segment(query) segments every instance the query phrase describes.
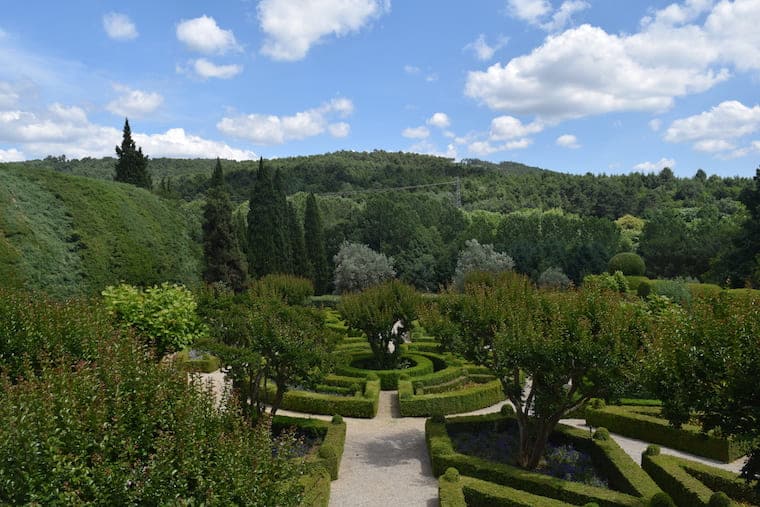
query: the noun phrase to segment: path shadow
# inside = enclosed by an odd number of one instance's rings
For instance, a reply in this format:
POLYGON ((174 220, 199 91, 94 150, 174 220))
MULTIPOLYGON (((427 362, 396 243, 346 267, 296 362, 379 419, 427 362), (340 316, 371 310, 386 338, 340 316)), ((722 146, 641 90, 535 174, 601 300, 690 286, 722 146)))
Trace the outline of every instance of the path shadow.
POLYGON ((363 444, 363 461, 370 465, 378 467, 393 467, 403 464, 419 464, 420 473, 429 478, 433 477, 423 433, 418 430, 410 429, 385 435, 379 434, 374 438, 370 439, 363 444))

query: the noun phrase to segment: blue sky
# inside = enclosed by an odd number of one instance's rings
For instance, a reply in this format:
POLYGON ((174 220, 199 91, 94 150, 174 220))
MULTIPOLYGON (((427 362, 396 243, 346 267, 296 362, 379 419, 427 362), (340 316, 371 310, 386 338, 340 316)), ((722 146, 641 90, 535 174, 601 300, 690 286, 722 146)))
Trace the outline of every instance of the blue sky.
POLYGON ((313 154, 339 150, 399 150, 496 161, 510 160, 566 172, 622 173, 671 167, 677 175, 690 176, 700 167, 711 174, 752 176, 760 158, 760 0, 686 0, 682 2, 590 0, 475 0, 259 0, 123 2, 77 0, 6 2, 0 22, 0 162, 64 154, 72 158, 112 156, 127 115, 138 143, 151 156, 251 159, 313 154))

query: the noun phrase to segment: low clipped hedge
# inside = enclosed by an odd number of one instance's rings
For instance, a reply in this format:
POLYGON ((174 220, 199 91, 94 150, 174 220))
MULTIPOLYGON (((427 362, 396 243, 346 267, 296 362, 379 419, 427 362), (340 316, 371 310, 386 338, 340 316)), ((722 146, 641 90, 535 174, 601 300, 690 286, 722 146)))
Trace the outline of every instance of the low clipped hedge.
POLYGON ((595 409, 587 406, 585 413, 587 424, 596 427, 606 427, 609 431, 628 437, 646 441, 682 451, 728 463, 742 457, 746 452, 746 446, 732 440, 702 433, 697 427, 685 425, 682 429, 673 428, 666 420, 656 416, 660 410, 656 407, 640 407, 608 406, 603 408, 595 409), (641 412, 651 412, 650 416, 641 412))
MULTIPOLYGON (((280 408, 298 412, 327 415, 338 414, 345 417, 372 418, 376 415, 379 402, 380 380, 367 380, 364 389, 364 395, 351 397, 341 396, 297 390, 290 390, 285 393, 280 408)), ((268 393, 270 397, 274 395, 275 386, 268 385, 268 393)))
POLYGON ((441 507, 467 507, 468 505, 487 506, 532 507, 566 507, 568 503, 557 500, 532 494, 524 491, 465 476, 458 476, 450 478, 445 474, 439 478, 439 501, 441 507))
POLYGON ((318 296, 312 296, 308 298, 308 304, 312 306, 320 308, 336 309, 340 301, 340 295, 320 295, 318 296))
POLYGON ((190 359, 189 354, 189 350, 185 349, 177 353, 175 359, 175 364, 183 371, 189 372, 212 373, 220 368, 220 362, 218 358, 209 354, 203 354, 200 359, 190 359))
MULTIPOLYGON (((613 440, 590 439, 588 432, 560 425, 554 435, 561 440, 570 441, 579 448, 589 449, 596 465, 606 470, 610 486, 621 490, 617 491, 562 480, 512 466, 458 453, 454 450, 447 427, 453 431, 469 429, 478 424, 517 424, 512 420, 497 413, 484 416, 471 416, 448 419, 446 423, 435 422, 431 419, 426 420, 426 437, 433 473, 438 477, 452 466, 466 476, 526 492, 531 494, 577 505, 594 502, 603 507, 640 507, 661 490, 643 471, 613 440)), ((484 503, 481 505, 524 505, 498 501, 498 503, 484 503)), ((485 497, 477 497, 485 501, 485 497)))
POLYGON ((300 483, 304 489, 301 505, 303 507, 328 507, 329 503, 331 487, 331 478, 329 473, 324 467, 316 467, 300 479, 300 483))
POLYGON ((668 493, 678 506, 709 506, 711 497, 718 491, 725 493, 735 502, 743 502, 755 505, 760 505, 760 495, 754 487, 733 473, 686 459, 661 454, 652 446, 642 454, 642 467, 657 483, 664 491, 668 493))
POLYGON ((399 384, 399 407, 401 416, 427 416, 435 414, 449 414, 467 412, 491 406, 505 399, 501 383, 496 380, 465 389, 440 393, 416 395, 414 393, 412 382, 408 380, 401 380, 399 384))
MULTIPOLYGON (((380 385, 382 390, 394 390, 398 389, 399 377, 404 374, 413 377, 426 375, 434 372, 434 365, 433 360, 425 356, 418 354, 404 354, 400 357, 411 359, 416 362, 415 366, 407 369, 377 370, 363 369, 348 365, 340 366, 336 368, 336 373, 344 376, 359 377, 366 378, 368 374, 373 373, 380 379, 380 385)), ((370 359, 374 356, 370 353, 360 353, 352 355, 351 363, 360 360, 370 359)))
POLYGON ((324 421, 316 419, 308 419, 284 416, 276 416, 272 423, 273 430, 278 431, 283 428, 294 426, 305 432, 319 436, 323 440, 315 454, 307 457, 307 462, 316 466, 320 466, 328 471, 331 480, 337 480, 339 473, 339 468, 344 449, 346 434, 346 423, 336 418, 332 421, 324 421))

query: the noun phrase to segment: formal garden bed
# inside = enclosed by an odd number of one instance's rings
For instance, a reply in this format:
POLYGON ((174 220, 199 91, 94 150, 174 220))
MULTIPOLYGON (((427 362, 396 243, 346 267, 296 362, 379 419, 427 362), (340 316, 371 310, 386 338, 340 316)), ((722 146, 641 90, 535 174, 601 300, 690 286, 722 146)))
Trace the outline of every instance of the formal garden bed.
POLYGON ((593 427, 605 427, 611 432, 704 457, 727 463, 732 462, 746 454, 747 447, 727 438, 717 435, 700 431, 699 427, 687 424, 678 429, 669 424, 667 420, 660 416, 661 409, 656 406, 605 406, 600 408, 586 407, 585 414, 587 424, 593 427))
POLYGON ((677 505, 686 507, 730 505, 727 499, 718 500, 725 496, 736 504, 749 505, 760 505, 760 493, 756 483, 748 482, 733 473, 690 460, 661 454, 659 448, 653 445, 648 448, 642 455, 642 467, 664 491, 668 493, 677 505))
MULTIPOLYGON (((441 476, 450 468, 454 468, 464 476, 461 487, 457 484, 444 490, 465 490, 464 497, 471 496, 467 504, 480 505, 480 499, 492 497, 485 505, 561 505, 561 501, 580 506, 593 501, 602 506, 640 506, 658 493, 660 489, 628 455, 603 431, 598 431, 593 438, 589 432, 559 425, 550 440, 559 450, 554 460, 559 474, 567 474, 570 468, 577 469, 577 457, 583 454, 596 471, 601 471, 606 487, 600 487, 594 478, 595 485, 569 481, 534 471, 526 470, 510 464, 458 451, 456 445, 479 447, 481 451, 471 450, 472 454, 485 453, 499 445, 494 441, 477 441, 477 434, 498 434, 517 424, 514 418, 497 413, 484 416, 472 416, 444 419, 437 418, 429 419, 426 424, 426 436, 434 475, 441 476), (539 503, 533 496, 551 499, 539 503), (490 485, 470 481, 470 479, 484 481, 490 485)), ((508 454, 504 447, 496 452, 508 454)))

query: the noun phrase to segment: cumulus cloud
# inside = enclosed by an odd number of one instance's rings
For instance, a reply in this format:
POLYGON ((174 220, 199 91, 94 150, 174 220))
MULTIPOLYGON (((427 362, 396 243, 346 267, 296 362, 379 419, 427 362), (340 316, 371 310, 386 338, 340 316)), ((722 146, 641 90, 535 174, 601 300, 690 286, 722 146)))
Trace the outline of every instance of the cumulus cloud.
POLYGON ((405 128, 402 132, 402 136, 411 139, 424 139, 430 137, 430 132, 428 128, 424 126, 415 127, 405 128))
POLYGON ((659 111, 669 108, 676 97, 703 91, 728 78, 728 70, 716 71, 685 61, 644 54, 644 49, 656 47, 679 54, 673 47, 674 41, 641 40, 639 36, 611 35, 600 28, 584 25, 547 38, 544 43, 529 54, 515 58, 504 65, 498 63, 483 71, 469 72, 465 93, 496 110, 507 110, 513 113, 532 114, 549 121, 554 121, 619 111, 659 111))
POLYGON ((232 31, 221 29, 217 24, 214 18, 204 15, 200 17, 188 20, 183 20, 176 26, 176 38, 191 50, 205 54, 224 54, 230 51, 237 50, 241 50, 232 31))
POLYGON ((102 21, 103 27, 106 33, 111 39, 118 40, 130 40, 134 39, 139 35, 135 25, 127 15, 121 13, 111 12, 103 16, 102 21))
POLYGON ((330 118, 336 116, 344 118, 352 114, 354 107, 352 102, 345 98, 337 98, 323 104, 319 107, 300 112, 290 116, 282 116, 261 114, 257 113, 232 117, 224 117, 217 125, 218 130, 225 134, 239 138, 246 139, 260 145, 269 145, 280 144, 293 140, 300 140, 322 134, 326 131, 335 137, 344 137, 350 131, 347 123, 330 123, 330 118))
POLYGON ((666 141, 676 143, 690 142, 695 150, 703 152, 714 153, 726 158, 736 158, 744 156, 752 152, 751 148, 737 148, 737 144, 745 137, 760 131, 760 105, 749 107, 738 101, 724 101, 706 112, 673 121, 666 131, 663 137, 666 141))
POLYGON ((531 23, 537 23, 539 20, 552 11, 552 4, 547 0, 507 0, 508 8, 511 15, 516 18, 531 23))
POLYGON ((450 126, 450 120, 447 114, 442 112, 436 112, 427 120, 426 124, 439 128, 446 128, 450 126))
POLYGON ((505 115, 493 119, 491 123, 490 136, 490 140, 500 141, 524 137, 541 132, 544 128, 544 125, 538 121, 527 124, 523 124, 519 119, 511 116, 505 115))
POLYGON ((662 121, 659 119, 655 118, 655 119, 650 120, 648 124, 651 130, 655 132, 659 131, 662 125, 662 121))
POLYGON ((8 109, 14 107, 17 103, 20 97, 16 89, 9 83, 0 81, 0 109, 8 109))
POLYGON ((641 172, 650 172, 659 171, 667 167, 671 169, 675 167, 676 163, 675 159, 669 158, 661 158, 660 160, 654 163, 648 161, 637 164, 632 168, 635 170, 641 172))
POLYGON ((468 144, 468 151, 477 156, 487 156, 499 152, 527 148, 532 144, 532 140, 528 138, 524 138, 522 139, 514 140, 503 143, 495 143, 491 140, 481 141, 475 141, 468 144))
POLYGON ((13 148, 8 150, 0 149, 0 162, 13 162, 25 160, 25 155, 17 149, 13 148))
POLYGON ((566 26, 571 23, 573 14, 587 9, 591 6, 588 2, 580 0, 569 0, 562 3, 559 9, 554 12, 549 20, 541 24, 541 28, 549 32, 557 31, 562 29, 566 26))
POLYGON ((151 113, 158 109, 162 104, 164 99, 159 93, 153 92, 147 92, 130 88, 122 85, 116 84, 113 89, 122 94, 118 98, 108 103, 106 109, 112 113, 121 116, 139 118, 151 113))
POLYGON ((422 154, 442 157, 456 160, 459 158, 456 146, 452 143, 448 144, 445 150, 441 150, 433 143, 428 140, 423 140, 410 146, 407 151, 422 154))
POLYGON ((204 58, 199 58, 193 62, 192 68, 196 75, 204 79, 212 78, 225 79, 229 79, 241 73, 243 69, 243 65, 234 64, 222 65, 218 65, 204 58))
MULTIPOLYGON (((0 144, 14 144, 19 147, 3 151, 1 157, 13 157, 17 158, 40 157, 53 153, 66 155, 71 158, 114 156, 114 147, 121 142, 122 133, 120 129, 96 124, 89 121, 86 113, 82 108, 55 103, 49 106, 45 111, 37 113, 17 110, 0 112, 0 144)), ((146 154, 155 157, 219 157, 239 160, 256 158, 256 154, 250 151, 233 148, 222 142, 210 140, 188 134, 182 128, 175 128, 159 134, 144 134, 133 131, 133 137, 146 154)))
POLYGON ((499 36, 493 45, 489 45, 487 42, 484 34, 480 34, 476 40, 466 45, 464 49, 472 51, 478 60, 487 61, 492 59, 496 51, 497 51, 507 45, 509 39, 507 37, 499 36))
POLYGON ((304 58, 312 46, 323 41, 325 37, 332 35, 340 37, 360 30, 372 20, 390 11, 390 0, 262 0, 258 5, 258 14, 261 30, 267 35, 261 50, 266 55, 276 60, 293 61, 304 58))
POLYGON ((558 137, 555 142, 558 146, 571 149, 576 149, 581 147, 575 135, 567 134, 563 134, 558 137))

